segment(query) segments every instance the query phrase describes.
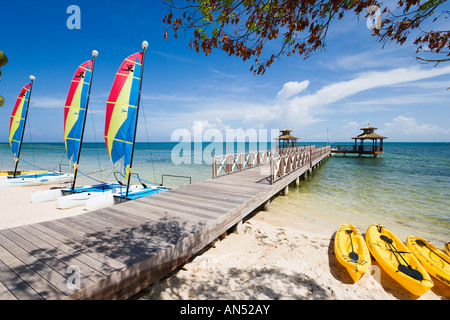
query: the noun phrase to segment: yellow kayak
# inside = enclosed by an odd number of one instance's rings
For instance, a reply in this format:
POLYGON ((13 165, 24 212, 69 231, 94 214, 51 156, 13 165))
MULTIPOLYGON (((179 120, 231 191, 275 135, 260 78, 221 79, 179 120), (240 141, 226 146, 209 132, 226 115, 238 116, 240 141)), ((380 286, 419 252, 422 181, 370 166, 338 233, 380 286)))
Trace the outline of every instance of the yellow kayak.
POLYGON ((446 254, 450 256, 450 241, 446 243, 445 246, 445 252, 448 253, 446 254))
POLYGON ((370 253, 363 237, 358 229, 352 225, 346 224, 342 224, 339 228, 336 233, 334 244, 334 249, 337 259, 347 270, 352 278, 355 282, 360 279, 363 274, 366 273, 371 265, 371 260, 370 253))
POLYGON ((425 293, 432 288, 434 284, 430 276, 424 268, 411 252, 393 233, 383 226, 377 225, 371 225, 366 232, 366 241, 370 251, 379 264, 386 272, 390 276, 395 280, 403 287, 413 294, 419 296, 425 293))
POLYGON ((409 236, 406 241, 407 246, 424 267, 428 273, 449 286, 450 286, 450 257, 446 256, 443 252, 430 243, 424 239, 420 237, 409 236))

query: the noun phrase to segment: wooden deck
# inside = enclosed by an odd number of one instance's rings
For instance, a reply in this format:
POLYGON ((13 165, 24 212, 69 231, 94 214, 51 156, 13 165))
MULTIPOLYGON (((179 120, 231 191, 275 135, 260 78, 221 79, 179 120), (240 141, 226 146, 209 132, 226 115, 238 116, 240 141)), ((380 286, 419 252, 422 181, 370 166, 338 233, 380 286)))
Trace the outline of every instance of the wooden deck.
POLYGON ((342 154, 345 158, 346 154, 356 154, 360 156, 365 155, 372 155, 376 157, 381 154, 383 154, 383 148, 382 146, 370 145, 363 146, 357 145, 359 146, 353 145, 332 145, 331 148, 331 153, 334 154, 342 154))
POLYGON ((0 299, 126 299, 169 273, 251 213, 287 187, 291 183, 329 156, 328 152, 270 184, 268 164, 171 190, 159 194, 76 216, 3 230, 0 230, 0 299))

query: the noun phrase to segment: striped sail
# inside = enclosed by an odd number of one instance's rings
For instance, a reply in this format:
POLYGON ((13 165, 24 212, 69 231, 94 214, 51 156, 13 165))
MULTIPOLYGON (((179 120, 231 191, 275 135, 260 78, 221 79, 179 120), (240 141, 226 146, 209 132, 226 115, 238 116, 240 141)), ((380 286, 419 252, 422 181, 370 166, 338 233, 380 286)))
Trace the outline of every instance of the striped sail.
POLYGON ((27 113, 28 101, 30 96, 30 92, 31 82, 23 87, 17 99, 11 115, 10 123, 9 138, 10 145, 13 153, 13 157, 17 163, 19 160, 18 155, 22 141, 22 137, 24 129, 25 118, 27 113))
POLYGON ((127 180, 130 173, 130 166, 133 143, 137 113, 141 72, 143 55, 143 51, 132 55, 125 59, 116 74, 114 82, 107 102, 105 128, 105 139, 108 152, 113 163, 119 172, 123 174, 127 180))
POLYGON ((64 110, 64 141, 67 154, 70 164, 74 172, 77 168, 73 165, 76 164, 78 159, 83 128, 86 111, 88 95, 90 85, 93 63, 92 59, 80 65, 76 71, 71 83, 64 110))

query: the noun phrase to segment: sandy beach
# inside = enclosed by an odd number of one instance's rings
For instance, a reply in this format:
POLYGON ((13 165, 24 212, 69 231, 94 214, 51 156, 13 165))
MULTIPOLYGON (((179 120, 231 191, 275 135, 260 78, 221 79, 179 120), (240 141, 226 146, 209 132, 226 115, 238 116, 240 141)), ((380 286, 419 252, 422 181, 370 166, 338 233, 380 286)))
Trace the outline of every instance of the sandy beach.
POLYGON ((247 300, 251 299, 282 300, 442 300, 450 298, 450 290, 446 285, 435 282, 435 286, 425 294, 419 297, 413 295, 401 287, 381 269, 372 257, 373 274, 366 273, 358 282, 354 283, 345 269, 337 261, 334 255, 334 232, 338 227, 323 221, 293 221, 288 217, 269 211, 259 212, 244 223, 239 234, 232 233, 225 239, 215 244, 215 248, 207 248, 179 269, 135 296, 136 299, 192 299, 196 300, 217 299, 228 299, 247 300))
POLYGON ((54 187, 70 187, 70 184, 66 183, 62 184, 56 183, 58 184, 35 186, 25 186, 9 188, 2 188, 2 191, 0 195, 0 229, 12 228, 18 226, 42 222, 80 214, 85 212, 82 207, 78 207, 62 210, 57 209, 57 200, 53 201, 40 203, 31 203, 31 193, 33 192, 47 190, 54 187))
MULTIPOLYGON (((419 297, 413 296, 403 289, 382 270, 372 257, 373 268, 371 273, 366 273, 357 283, 353 283, 347 272, 337 261, 334 255, 334 234, 339 226, 336 222, 321 220, 315 217, 294 219, 276 209, 258 212, 244 222, 238 233, 229 233, 225 239, 216 242, 214 247, 207 247, 179 268, 133 297, 132 299, 148 300, 205 299, 240 299, 244 300, 261 299, 290 300, 309 299, 332 300, 434 300, 449 299, 450 289, 436 280, 433 288, 425 294, 419 297)), ((2 190, 0 229, 4 229, 86 213, 82 207, 65 210, 56 210, 56 201, 37 204, 30 204, 30 192, 47 189, 49 185, 39 187, 16 187, 2 190)))

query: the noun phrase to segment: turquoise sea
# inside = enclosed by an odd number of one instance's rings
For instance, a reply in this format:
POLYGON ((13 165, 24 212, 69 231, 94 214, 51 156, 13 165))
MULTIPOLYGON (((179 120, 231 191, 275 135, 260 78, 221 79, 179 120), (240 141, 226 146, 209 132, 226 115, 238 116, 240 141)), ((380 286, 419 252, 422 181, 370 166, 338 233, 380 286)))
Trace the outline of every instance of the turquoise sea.
MULTIPOLYGON (((316 171, 300 184, 299 188, 291 187, 288 197, 278 197, 273 203, 273 210, 280 210, 293 217, 312 220, 322 218, 338 223, 351 223, 359 227, 363 234, 369 225, 378 222, 395 232, 404 242, 409 234, 423 237, 441 248, 450 238, 450 143, 394 143, 384 142, 384 154, 377 158, 333 155, 316 171)), ((133 171, 138 173, 143 180, 174 187, 211 178, 211 150, 217 154, 260 149, 266 149, 266 145, 242 144, 226 145, 205 143, 198 145, 171 143, 136 143, 133 171), (190 178, 180 178, 175 176, 185 176, 190 178)), ((69 171, 63 143, 25 143, 22 148, 22 154, 19 169, 33 169, 33 166, 45 169, 69 171)), ((77 185, 97 183, 92 178, 101 181, 115 181, 113 170, 104 143, 83 143, 79 170, 90 177, 79 174, 77 185)), ((0 170, 11 170, 14 165, 9 144, 3 143, 0 147, 0 170)), ((325 144, 311 143, 319 146, 325 144)))

